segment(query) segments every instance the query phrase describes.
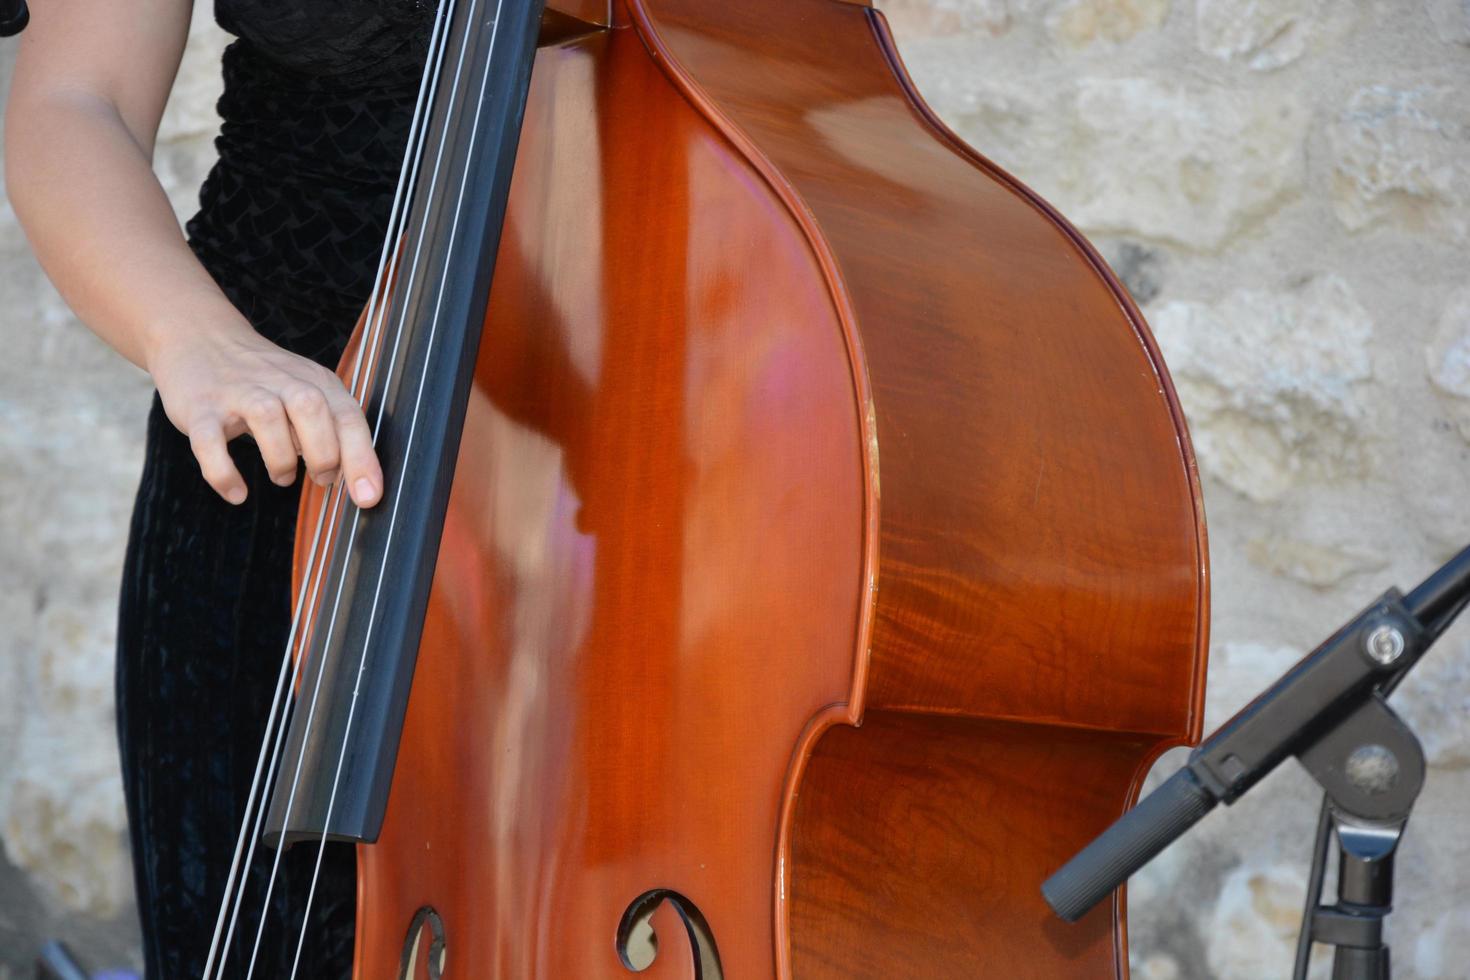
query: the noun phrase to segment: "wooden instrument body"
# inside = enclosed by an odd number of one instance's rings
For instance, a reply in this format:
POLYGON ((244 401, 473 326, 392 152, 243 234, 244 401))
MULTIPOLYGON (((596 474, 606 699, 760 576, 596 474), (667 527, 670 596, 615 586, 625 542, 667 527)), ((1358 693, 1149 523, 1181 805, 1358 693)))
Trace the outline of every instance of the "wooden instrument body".
MULTIPOLYGON (((1207 606, 1204 519, 1183 417, 1142 318, 1096 254, 1052 209, 944 130, 913 92, 878 14, 841 0, 630 0, 611 9, 614 28, 543 47, 538 58, 443 540, 383 837, 361 850, 357 977, 400 977, 407 929, 420 909, 433 908, 446 926, 445 976, 485 980, 628 976, 615 948, 620 916, 641 893, 670 888, 704 913, 728 978, 1085 977, 1125 974, 1121 909, 1100 908, 1075 927, 1051 919, 1037 890, 1044 876, 1125 808, 1158 751, 1199 737, 1207 606)), ((667 905, 653 917, 662 944, 647 977, 695 977, 692 955, 667 905)), ((552 4, 582 17, 595 3, 552 4)))

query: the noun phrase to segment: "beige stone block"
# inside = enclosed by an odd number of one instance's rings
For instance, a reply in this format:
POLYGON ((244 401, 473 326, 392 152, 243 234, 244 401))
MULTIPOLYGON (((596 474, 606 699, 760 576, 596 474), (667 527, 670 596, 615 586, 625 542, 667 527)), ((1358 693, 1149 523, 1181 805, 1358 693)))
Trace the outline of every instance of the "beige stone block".
MULTIPOLYGON (((1227 875, 1206 929, 1206 957, 1211 977, 1217 980, 1258 980, 1289 975, 1305 892, 1305 868, 1268 864, 1258 860, 1244 864, 1227 875)), ((1310 975, 1313 980, 1326 980, 1329 965, 1319 957, 1310 975)))
POLYGON ((1447 396, 1449 420, 1456 426, 1461 436, 1470 442, 1470 287, 1462 287, 1452 295, 1425 350, 1428 379, 1436 390, 1447 396))
POLYGON ((111 672, 113 640, 111 600, 82 602, 52 598, 34 621, 34 642, 22 645, 15 679, 25 703, 15 743, 14 762, 0 779, 0 844, 11 862, 29 872, 33 883, 56 908, 106 919, 118 915, 131 899, 131 882, 125 847, 125 822, 112 733, 113 717, 111 672))
POLYGON ((1444 393, 1463 399, 1470 399, 1470 287, 1464 287, 1454 293, 1445 309, 1433 338, 1427 349, 1428 375, 1434 386, 1444 393))
POLYGON ((1128 40, 1143 31, 1158 28, 1169 15, 1171 0, 1064 0, 1047 18, 1046 23, 1054 38, 1070 47, 1081 48, 1098 41, 1119 42, 1128 40))
POLYGON ((1202 469, 1258 503, 1278 499, 1302 478, 1343 479, 1363 471, 1362 442, 1369 436, 1359 390, 1373 375, 1371 345, 1375 325, 1344 279, 1325 274, 1280 290, 1236 290, 1217 302, 1172 301, 1153 309, 1150 319, 1180 393, 1202 469))
MULTIPOLYGON (((1419 663, 1394 696, 1392 704, 1420 738, 1430 770, 1428 779, 1434 781, 1444 780, 1448 772, 1470 769, 1470 727, 1465 722, 1470 716, 1470 640, 1466 639, 1465 624, 1461 624, 1448 636, 1440 640, 1419 663)), ((1470 854, 1470 836, 1454 842, 1470 854)))
POLYGON ((1300 58, 1306 50, 1321 0, 1198 0, 1196 7, 1196 41, 1201 50, 1222 60, 1241 63, 1255 70, 1275 69, 1300 58))
POLYGON ((1014 10, 1032 5, 1037 0, 878 0, 876 5, 889 20, 896 35, 907 40, 975 32, 996 36, 1003 34, 1013 26, 1014 10))
MULTIPOLYGON (((32 772, 20 776, 11 788, 1 824, 4 848, 9 861, 30 873, 32 882, 56 909, 106 919, 116 917, 133 900, 125 834, 119 829, 117 816, 121 808, 121 796, 115 774, 85 773, 73 765, 50 773, 32 772)), ((53 744, 46 747, 55 752, 64 746, 53 744)))
POLYGON ((1176 958, 1166 953, 1154 953, 1143 958, 1133 967, 1132 976, 1138 980, 1180 980, 1184 975, 1176 958))
POLYGON ((1088 231, 1141 235, 1205 249, 1216 248, 1280 205, 1302 186, 1304 109, 1291 94, 1261 96, 1168 84, 1153 78, 1086 78, 1080 83, 1062 151, 1066 167, 1057 177, 1067 213, 1088 231))
POLYGON ((1470 0, 1424 0, 1425 7, 1439 37, 1446 42, 1464 44, 1470 44, 1470 0))
POLYGON ((1251 562, 1272 573, 1317 588, 1323 589, 1338 585, 1353 576, 1383 569, 1388 564, 1384 557, 1366 549, 1343 546, 1337 543, 1308 541, 1288 536, 1273 535, 1253 538, 1248 542, 1246 550, 1251 562))
POLYGON ((934 87, 936 103, 964 136, 1058 206, 1067 217, 1089 234, 1166 242, 1201 251, 1219 250, 1299 194, 1304 184, 1306 110, 1296 92, 1246 93, 1196 85, 1182 85, 1149 76, 1083 77, 1049 89, 990 78, 972 78, 961 84, 941 75, 934 87))
POLYGON ((1327 127, 1327 140, 1332 160, 1331 194, 1334 211, 1344 226, 1355 232, 1381 223, 1412 232, 1431 232, 1464 242, 1470 234, 1470 103, 1463 90, 1434 86, 1404 88, 1374 84, 1355 90, 1327 127))

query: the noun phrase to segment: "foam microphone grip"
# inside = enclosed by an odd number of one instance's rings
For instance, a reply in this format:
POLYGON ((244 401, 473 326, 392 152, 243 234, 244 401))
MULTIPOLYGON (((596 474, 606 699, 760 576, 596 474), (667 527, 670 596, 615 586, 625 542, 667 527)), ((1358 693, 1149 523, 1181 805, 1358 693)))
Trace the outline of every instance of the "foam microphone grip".
POLYGON ((1176 773, 1126 813, 1043 884, 1042 891, 1047 902, 1062 919, 1075 922, 1210 811, 1217 801, 1195 778, 1188 768, 1176 773))
POLYGON ((0 37, 8 37, 17 34, 24 29, 28 22, 28 8, 25 0, 0 0, 0 37))

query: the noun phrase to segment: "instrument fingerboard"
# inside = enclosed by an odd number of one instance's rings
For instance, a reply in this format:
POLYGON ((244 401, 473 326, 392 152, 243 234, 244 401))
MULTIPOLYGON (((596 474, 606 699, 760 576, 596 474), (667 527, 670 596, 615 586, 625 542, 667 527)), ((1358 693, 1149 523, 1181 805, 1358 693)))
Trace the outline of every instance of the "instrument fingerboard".
POLYGON ((272 799, 265 838, 275 845, 322 838, 370 843, 379 834, 395 762, 491 283, 542 15, 542 0, 441 0, 446 6, 443 44, 430 54, 428 115, 421 151, 410 141, 409 157, 419 156, 381 335, 368 352, 373 371, 365 405, 385 474, 386 493, 375 509, 341 514, 301 667, 301 682, 272 799))

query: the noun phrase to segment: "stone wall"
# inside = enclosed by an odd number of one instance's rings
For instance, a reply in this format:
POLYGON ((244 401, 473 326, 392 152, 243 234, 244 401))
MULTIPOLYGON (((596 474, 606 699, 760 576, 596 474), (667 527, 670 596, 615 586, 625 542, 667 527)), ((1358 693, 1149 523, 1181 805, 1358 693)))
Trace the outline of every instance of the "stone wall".
MULTIPOLYGON (((1214 566, 1214 626, 1207 724, 1217 724, 1388 583, 1408 585, 1470 538, 1466 493, 1470 426, 1470 5, 1463 0, 888 0, 882 3, 921 91, 967 140, 1047 196, 1101 245, 1157 330, 1189 416, 1204 475, 1214 566)), ((110 708, 114 595, 150 386, 71 319, 28 254, 8 203, 0 204, 0 624, 0 980, 16 976, 41 937, 63 935, 98 966, 138 964, 110 708)), ((1316 804, 1310 781, 1290 765, 1146 870, 1130 891, 1136 976, 1152 980, 1284 976, 1289 962, 1316 804)), ((1398 978, 1463 978, 1470 958, 1470 911, 1453 903, 1470 890, 1470 733, 1470 630, 1453 633, 1394 699, 1423 735, 1432 770, 1402 856, 1393 940, 1398 978)), ((209 161, 220 32, 197 22, 160 143, 157 166, 182 215, 209 161)), ((6 80, 13 41, 0 46, 6 80)))

